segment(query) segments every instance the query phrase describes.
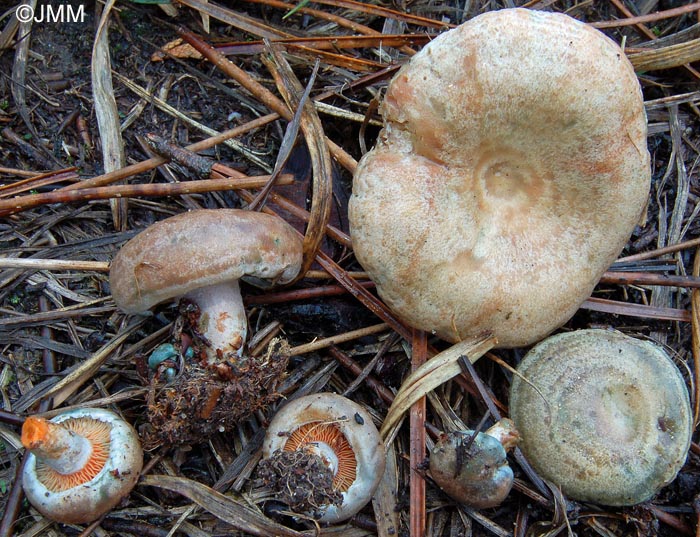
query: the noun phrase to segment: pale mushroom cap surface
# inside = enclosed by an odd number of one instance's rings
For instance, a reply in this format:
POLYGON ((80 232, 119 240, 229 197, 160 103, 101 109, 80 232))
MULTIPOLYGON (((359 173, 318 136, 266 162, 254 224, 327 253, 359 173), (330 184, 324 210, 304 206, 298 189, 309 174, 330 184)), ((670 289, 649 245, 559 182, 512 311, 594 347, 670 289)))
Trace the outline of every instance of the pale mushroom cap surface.
POLYGON ((534 343, 567 321, 591 292, 600 277, 624 247, 646 203, 650 182, 649 156, 646 144, 646 119, 640 87, 632 67, 620 48, 603 34, 565 15, 516 8, 486 13, 434 39, 393 78, 381 108, 385 125, 375 148, 362 158, 354 177, 349 214, 354 251, 361 265, 370 273, 383 300, 407 323, 454 341, 491 329, 503 348, 534 343))
POLYGON ((153 224, 127 242, 116 255, 110 267, 110 284, 113 296, 118 306, 127 313, 140 313, 163 301, 184 295, 196 289, 238 279, 247 276, 276 283, 287 283, 295 278, 301 266, 302 249, 301 240, 291 226, 277 217, 257 212, 234 209, 204 209, 176 215, 153 224))
POLYGON ((332 523, 348 519, 361 510, 371 499, 384 473, 385 461, 385 450, 378 431, 372 420, 371 415, 360 405, 338 394, 325 392, 301 397, 287 404, 276 413, 269 426, 263 445, 263 458, 269 458, 275 451, 283 449, 291 432, 307 423, 324 422, 334 423, 346 438, 355 453, 356 465, 356 480, 347 491, 342 492, 343 501, 340 506, 326 505, 321 521, 332 523))
POLYGON ((138 435, 132 427, 115 413, 104 409, 88 408, 65 412, 51 419, 52 422, 61 423, 71 419, 90 418, 111 424, 110 439, 110 455, 100 472, 92 479, 84 484, 62 491, 51 491, 36 478, 37 459, 31 452, 28 456, 22 479, 23 489, 30 503, 47 518, 65 523, 86 523, 95 520, 118 504, 134 487, 140 475, 143 463, 143 452, 138 435))
POLYGON ((537 390, 514 374, 510 398, 510 415, 521 435, 520 446, 528 460, 541 475, 560 487, 571 498, 608 505, 631 505, 648 500, 662 487, 674 479, 686 459, 692 432, 692 415, 686 385, 678 369, 662 348, 650 342, 635 339, 614 331, 591 329, 555 335, 536 345, 526 356, 518 367, 518 373, 534 385, 537 390))

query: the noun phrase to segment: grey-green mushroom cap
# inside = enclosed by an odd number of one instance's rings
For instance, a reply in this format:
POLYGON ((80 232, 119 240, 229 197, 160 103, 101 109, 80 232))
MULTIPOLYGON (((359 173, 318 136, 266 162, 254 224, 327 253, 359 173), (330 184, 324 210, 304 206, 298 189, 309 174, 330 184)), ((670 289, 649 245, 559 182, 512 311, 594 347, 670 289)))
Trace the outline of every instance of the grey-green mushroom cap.
POLYGON ((536 345, 521 362, 511 387, 510 414, 522 437, 520 446, 529 461, 542 476, 557 485, 573 499, 615 506, 632 505, 649 500, 664 486, 673 480, 685 462, 692 434, 692 416, 687 388, 679 370, 661 347, 650 342, 636 339, 615 331, 592 329, 555 335, 536 345))
POLYGON ((513 471, 508 465, 505 448, 497 438, 485 433, 470 431, 455 431, 441 437, 431 452, 429 464, 431 476, 444 492, 459 502, 475 508, 484 508, 497 506, 506 498, 512 488, 514 477, 513 471))

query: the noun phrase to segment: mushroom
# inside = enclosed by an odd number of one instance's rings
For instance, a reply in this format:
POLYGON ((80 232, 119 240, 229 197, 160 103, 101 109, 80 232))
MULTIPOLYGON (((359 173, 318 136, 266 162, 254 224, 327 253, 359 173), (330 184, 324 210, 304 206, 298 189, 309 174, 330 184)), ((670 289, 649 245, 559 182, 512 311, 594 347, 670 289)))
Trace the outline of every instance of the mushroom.
POLYGON ((589 295, 604 271, 620 253, 646 205, 650 181, 649 154, 646 147, 646 121, 640 85, 621 48, 599 31, 565 15, 516 8, 485 13, 433 39, 401 69, 390 83, 381 108, 385 126, 375 147, 363 157, 355 173, 349 215, 354 253, 376 283, 381 298, 407 323, 454 342, 490 329, 504 348, 534 343, 566 322, 589 295))
POLYGON ((632 505, 648 500, 662 487, 672 481, 684 463, 690 444, 692 429, 692 415, 686 385, 679 371, 662 348, 653 343, 636 339, 615 331, 588 329, 552 336, 535 346, 518 366, 518 375, 514 376, 510 394, 510 414, 522 438, 520 446, 532 466, 544 477, 559 486, 570 498, 613 506, 632 505))
POLYGON ((146 403, 151 429, 145 437, 149 446, 160 441, 177 444, 201 441, 212 433, 225 431, 279 397, 276 387, 286 368, 288 356, 286 343, 276 338, 261 356, 247 356, 244 352, 247 329, 247 320, 239 288, 239 278, 252 279, 259 284, 265 280, 273 284, 287 284, 298 276, 302 258, 302 241, 292 227, 277 217, 251 211, 231 209, 189 211, 166 219, 149 227, 127 242, 116 255, 110 267, 110 283, 113 297, 120 308, 127 313, 140 313, 165 300, 182 297, 174 347, 159 347, 149 361, 154 373, 146 403))
POLYGON ((506 452, 517 443, 518 436, 509 419, 504 419, 485 432, 465 431, 454 431, 448 434, 441 435, 431 453, 429 461, 430 475, 445 493, 460 503, 479 509, 498 506, 507 496, 513 486, 514 474, 507 461, 506 452))
POLYGON ((285 405, 273 418, 266 434, 263 447, 263 459, 259 471, 263 481, 280 492, 282 500, 298 512, 306 512, 324 522, 334 523, 350 518, 369 502, 383 475, 385 462, 385 453, 381 439, 369 413, 359 405, 344 397, 333 393, 320 393, 301 397, 285 405), (326 467, 329 479, 318 471, 326 467), (314 468, 313 472, 304 470, 314 468))
POLYGON ((177 215, 158 222, 137 235, 125 244, 114 258, 110 268, 110 284, 113 297, 118 306, 126 313, 142 313, 159 303, 179 296, 196 304, 199 309, 198 332, 207 343, 207 355, 211 363, 221 362, 232 356, 242 354, 247 332, 247 320, 239 288, 239 280, 244 277, 281 284, 288 283, 297 277, 301 265, 302 251, 301 241, 293 229, 281 219, 262 213, 233 209, 196 210, 177 215))
POLYGON ((49 420, 39 417, 28 417, 23 424, 21 441, 29 452, 22 476, 23 489, 30 503, 47 518, 64 523, 86 523, 95 520, 117 505, 134 487, 139 477, 143 462, 143 454, 138 435, 132 427, 115 413, 104 409, 88 408, 64 412, 49 420))

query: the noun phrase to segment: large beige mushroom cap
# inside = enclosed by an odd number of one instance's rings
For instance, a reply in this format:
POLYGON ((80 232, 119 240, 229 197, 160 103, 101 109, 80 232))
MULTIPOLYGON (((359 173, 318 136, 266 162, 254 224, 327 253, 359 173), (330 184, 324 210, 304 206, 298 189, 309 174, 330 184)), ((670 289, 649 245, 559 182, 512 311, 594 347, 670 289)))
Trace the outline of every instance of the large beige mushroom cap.
POLYGON ((558 486, 572 498, 609 505, 631 505, 648 500, 662 487, 674 479, 686 460, 692 433, 692 414, 686 385, 678 369, 661 347, 649 342, 632 338, 618 332, 593 329, 560 334, 548 338, 534 347, 518 366, 518 375, 513 377, 510 400, 510 414, 521 436, 520 446, 531 464, 544 477, 558 486))
POLYGON ((381 110, 386 123, 376 147, 363 157, 355 175, 349 215, 354 249, 358 260, 376 282, 380 296, 406 322, 454 342, 489 328, 506 348, 535 342, 568 320, 588 296, 607 267, 618 256, 638 220, 647 200, 650 178, 649 156, 646 146, 646 120, 640 88, 632 67, 620 48, 600 32, 564 15, 517 9, 508 9, 480 16, 436 38, 402 68, 390 84, 381 110))

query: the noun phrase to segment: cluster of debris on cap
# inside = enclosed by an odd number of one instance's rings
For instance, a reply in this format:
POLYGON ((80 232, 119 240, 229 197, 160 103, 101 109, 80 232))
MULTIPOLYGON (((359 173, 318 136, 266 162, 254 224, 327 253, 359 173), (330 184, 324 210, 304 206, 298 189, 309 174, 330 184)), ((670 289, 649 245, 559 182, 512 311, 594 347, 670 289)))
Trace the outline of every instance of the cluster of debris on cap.
MULTIPOLYGON (((338 498, 325 492, 316 467, 288 476, 286 496, 275 493, 259 463, 265 430, 282 401, 320 392, 340 392, 365 407, 379 426, 412 366, 410 329, 399 335, 366 306, 375 291, 352 254, 347 224, 352 175, 345 165, 373 147, 382 124, 377 108, 397 67, 444 30, 492 10, 516 6, 565 13, 598 28, 623 47, 641 83, 648 122, 648 147, 652 157, 652 183, 647 210, 621 255, 564 329, 609 328, 664 344, 685 376, 697 420, 700 355, 699 230, 697 214, 700 197, 700 24, 698 5, 670 0, 575 2, 571 0, 357 3, 333 0, 297 5, 272 0, 250 0, 224 6, 195 0, 161 6, 122 0, 109 12, 108 37, 99 43, 95 38, 103 7, 67 2, 51 16, 39 1, 30 33, 11 16, 0 18, 0 110, 0 395, 0 535, 77 535, 76 526, 52 523, 22 499, 19 430, 24 417, 39 413, 48 417, 65 408, 100 407, 116 411, 137 430, 146 447, 142 484, 82 535, 299 535, 315 531, 317 523, 303 511, 338 498), (308 239, 304 247, 320 251, 305 278, 284 289, 266 290, 243 281, 241 288, 248 318, 248 356, 270 357, 269 366, 220 371, 220 378, 236 379, 224 387, 207 378, 200 387, 191 376, 175 390, 169 381, 203 358, 205 344, 175 301, 160 304, 147 316, 124 315, 110 298, 108 266, 121 246, 143 228, 171 216, 198 209, 242 208, 252 204, 270 206, 308 239), (302 88, 311 82, 321 123, 309 128, 296 118, 278 119, 293 83, 263 41, 285 40, 285 57, 302 88), (313 172, 319 161, 314 144, 324 135, 335 144, 324 209, 319 208, 313 172), (195 43, 213 46, 242 72, 227 72, 203 59, 195 43), (179 149, 199 143, 192 155, 153 146, 154 133, 179 149), (266 196, 255 197, 275 170, 289 183, 272 187, 266 196), (241 177, 260 180, 248 189, 221 189, 214 180, 235 184, 241 177), (235 127, 239 132, 224 144, 206 141, 235 127), (321 210, 331 211, 327 230, 317 229, 321 210), (150 356, 163 343, 174 348, 156 361, 150 356), (312 211, 311 230, 293 205, 312 211), (211 405, 222 393, 230 412, 211 405), (265 386, 255 401, 241 401, 240 395, 253 393, 265 386), (93 58, 93 46, 110 59, 93 58), (112 114, 112 129, 101 122, 112 114), (110 71, 112 88, 102 84, 110 71), (308 503, 296 505, 300 491, 308 503), (358 282, 347 288, 348 274, 358 282)), ((349 520, 322 530, 329 535, 409 535, 422 518, 426 535, 565 535, 662 536, 695 535, 700 525, 699 445, 691 441, 687 461, 674 481, 649 501, 632 507, 606 507, 572 500, 534 480, 509 453, 515 476, 514 488, 501 504, 478 511, 456 503, 428 479, 420 504, 410 486, 429 465, 410 466, 411 439, 407 419, 389 446, 387 483, 380 485, 377 511, 370 504, 349 520)), ((495 421, 488 408, 507 413, 512 370, 528 348, 494 350, 468 372, 440 386, 428 398, 424 422, 430 448, 443 430, 485 428, 495 421)), ((428 344, 438 351, 448 347, 446 340, 428 335, 428 344)))

